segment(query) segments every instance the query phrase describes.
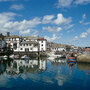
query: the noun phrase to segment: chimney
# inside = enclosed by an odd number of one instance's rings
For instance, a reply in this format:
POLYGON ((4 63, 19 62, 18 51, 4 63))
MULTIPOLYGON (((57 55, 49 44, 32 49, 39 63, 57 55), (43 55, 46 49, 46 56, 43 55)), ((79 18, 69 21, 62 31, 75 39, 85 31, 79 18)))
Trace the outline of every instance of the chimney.
POLYGON ((10 32, 7 32, 7 37, 11 36, 10 35, 10 32))

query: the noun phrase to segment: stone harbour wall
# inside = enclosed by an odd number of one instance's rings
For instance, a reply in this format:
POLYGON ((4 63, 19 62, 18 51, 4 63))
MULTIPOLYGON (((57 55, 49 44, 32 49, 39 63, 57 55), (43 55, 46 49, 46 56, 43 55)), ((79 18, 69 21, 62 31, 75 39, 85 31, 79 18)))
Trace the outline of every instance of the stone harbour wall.
POLYGON ((90 63, 90 54, 80 54, 82 55, 78 55, 77 58, 77 62, 81 62, 90 63))

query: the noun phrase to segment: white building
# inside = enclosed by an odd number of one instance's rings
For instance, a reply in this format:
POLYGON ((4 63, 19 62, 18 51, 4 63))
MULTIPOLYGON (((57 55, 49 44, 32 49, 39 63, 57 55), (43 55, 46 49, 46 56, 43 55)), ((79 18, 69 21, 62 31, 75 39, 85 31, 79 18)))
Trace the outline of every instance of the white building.
POLYGON ((47 40, 43 38, 38 38, 39 47, 39 51, 46 51, 47 49, 47 40))
POLYGON ((5 38, 6 44, 7 42, 7 47, 9 47, 13 49, 15 53, 16 52, 33 52, 44 51, 48 50, 46 48, 47 43, 46 45, 47 42, 46 39, 37 37, 20 37, 16 35, 14 35, 10 36, 9 33, 5 38))
POLYGON ((13 36, 7 36, 6 35, 5 40, 7 44, 7 47, 9 47, 15 51, 19 51, 20 50, 20 46, 21 38, 20 37, 16 35, 11 35, 13 36))
POLYGON ((66 51, 66 49, 65 45, 61 44, 52 44, 50 48, 51 48, 51 51, 66 51))
POLYGON ((23 52, 37 52, 39 47, 38 48, 38 43, 34 41, 24 41, 20 43, 20 50, 18 51, 23 52))

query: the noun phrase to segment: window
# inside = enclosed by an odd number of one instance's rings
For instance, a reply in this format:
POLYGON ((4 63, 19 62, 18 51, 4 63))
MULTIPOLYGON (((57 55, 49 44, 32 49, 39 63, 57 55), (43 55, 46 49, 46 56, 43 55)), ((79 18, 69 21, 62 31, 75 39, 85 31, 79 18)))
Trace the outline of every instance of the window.
POLYGON ((16 47, 15 50, 17 49, 16 47))
POLYGON ((43 46, 43 45, 44 44, 40 45, 43 46))
POLYGON ((41 41, 42 43, 44 42, 42 41, 41 41))
POLYGON ((18 48, 17 47, 17 43, 14 43, 13 46, 14 49, 18 48))
POLYGON ((41 50, 43 51, 43 47, 41 50))
POLYGON ((23 48, 20 49, 23 50, 23 48))
POLYGON ((25 48, 25 52, 29 52, 29 48, 25 48))

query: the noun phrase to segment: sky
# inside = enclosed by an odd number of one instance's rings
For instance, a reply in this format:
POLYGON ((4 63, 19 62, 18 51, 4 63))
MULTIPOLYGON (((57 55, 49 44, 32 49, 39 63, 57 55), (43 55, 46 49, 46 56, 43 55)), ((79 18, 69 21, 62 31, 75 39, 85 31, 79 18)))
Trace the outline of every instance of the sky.
POLYGON ((37 36, 46 38, 48 41, 52 42, 56 42, 56 43, 73 45, 80 46, 90 46, 90 0, 0 0, 0 33, 3 33, 5 36, 7 31, 11 33, 11 35, 30 36, 37 36))

